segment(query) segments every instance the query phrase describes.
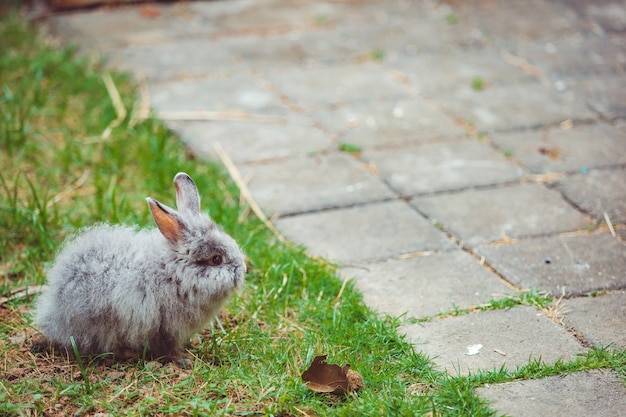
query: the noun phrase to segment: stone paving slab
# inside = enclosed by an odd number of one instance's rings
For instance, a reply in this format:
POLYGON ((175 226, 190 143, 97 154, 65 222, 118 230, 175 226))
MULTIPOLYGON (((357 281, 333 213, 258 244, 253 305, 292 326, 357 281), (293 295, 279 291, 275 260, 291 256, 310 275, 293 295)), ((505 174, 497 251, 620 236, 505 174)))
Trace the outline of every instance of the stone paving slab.
POLYGON ((276 227, 289 239, 308 248, 310 254, 325 257, 345 265, 350 265, 383 260, 395 256, 417 252, 453 249, 454 245, 438 230, 430 223, 402 201, 390 201, 315 213, 310 213, 292 217, 280 218, 275 222, 276 227))
POLYGON ((240 168, 242 175, 251 178, 248 187, 256 201, 268 216, 276 214, 282 215, 314 211, 344 206, 349 206, 393 198, 393 194, 378 178, 367 171, 365 166, 349 155, 338 153, 331 153, 326 155, 305 156, 298 158, 292 158, 255 165, 251 165, 240 168))
POLYGON ((446 370, 452 375, 474 373, 480 370, 498 370, 503 366, 510 371, 531 361, 539 359, 550 365, 560 359, 567 361, 574 359, 576 355, 586 351, 572 335, 532 307, 520 306, 509 310, 497 310, 439 319, 421 324, 402 325, 400 331, 406 334, 417 350, 427 354, 440 367, 446 370), (479 354, 470 356, 466 355, 468 351, 467 346, 483 344, 479 354))
POLYGON ((568 87, 567 80, 584 78, 590 74, 598 75, 623 74, 626 69, 626 49, 622 39, 597 35, 580 36, 564 39, 547 39, 543 41, 527 43, 511 42, 508 48, 512 53, 527 60, 529 64, 540 70, 542 74, 554 82, 554 87, 561 90, 568 87))
POLYGON ((457 193, 418 197, 411 200, 412 204, 434 221, 442 223, 447 231, 471 247, 482 243, 498 241, 507 238, 517 238, 566 232, 588 228, 592 225, 591 220, 567 204, 556 191, 550 190, 539 184, 523 184, 492 189, 470 190, 457 193))
POLYGON ((532 172, 538 174, 567 171, 578 171, 593 168, 626 163, 626 134, 612 126, 605 124, 594 124, 590 125, 565 123, 563 128, 558 125, 548 129, 534 130, 507 133, 503 132, 496 133, 490 136, 490 140, 499 147, 510 152, 513 158, 519 161, 532 172))
POLYGON ((626 15, 623 11, 618 2, 614 2, 610 0, 601 0, 590 3, 584 0, 566 0, 566 4, 574 10, 586 20, 589 20, 594 26, 594 32, 601 34, 605 34, 612 31, 620 32, 626 30, 626 15))
POLYGON ((105 52, 114 51, 118 48, 133 44, 155 43, 170 40, 173 36, 180 37, 210 33, 215 29, 207 24, 206 20, 191 10, 184 4, 157 5, 152 5, 159 15, 154 18, 146 18, 142 16, 140 8, 125 7, 115 8, 99 8, 86 12, 62 14, 51 17, 47 22, 55 32, 60 32, 85 47, 97 48, 105 52))
POLYGON ((626 98, 623 93, 626 89, 626 78, 621 74, 614 76, 605 76, 601 75, 594 77, 589 77, 571 82, 571 89, 578 95, 583 98, 590 109, 598 114, 605 120, 614 120, 622 117, 626 111, 626 98))
POLYGON ((467 308, 485 303, 492 299, 498 299, 514 292, 493 274, 482 267, 472 256, 461 250, 455 250, 404 259, 393 259, 360 267, 348 267, 341 270, 343 276, 355 279, 356 286, 363 295, 366 304, 380 313, 418 318, 435 315, 456 308, 467 308))
POLYGON ((343 61, 362 52, 363 45, 354 43, 342 36, 342 31, 337 28, 321 27, 311 31, 296 31, 280 37, 268 37, 261 34, 253 34, 243 37, 219 39, 220 44, 226 46, 229 52, 236 61, 247 67, 255 73, 262 74, 274 71, 285 65, 304 67, 314 66, 324 63, 328 64, 338 61, 343 61))
POLYGON ((331 66, 319 66, 306 68, 281 66, 266 75, 268 80, 274 84, 279 92, 297 106, 306 111, 316 111, 332 109, 360 102, 376 101, 394 99, 406 99, 410 97, 407 88, 397 81, 387 69, 378 63, 365 62, 361 63, 344 63, 331 66))
POLYGON ((417 90, 427 95, 440 95, 445 92, 472 91, 474 80, 479 79, 489 88, 495 85, 508 85, 536 81, 533 77, 506 61, 498 49, 485 47, 481 49, 458 50, 421 53, 414 56, 409 56, 395 60, 392 65, 396 69, 406 74, 410 79, 417 90), (438 71, 432 71, 435 67, 438 71))
POLYGON ((269 123, 249 121, 168 121, 168 126, 176 132, 190 149, 196 154, 210 157, 217 161, 218 157, 214 150, 214 143, 218 141, 230 157, 236 164, 259 163, 293 157, 297 158, 331 151, 336 147, 324 132, 303 118, 290 115, 282 123, 269 123))
MULTIPOLYGON (((604 213, 607 213, 612 223, 626 223, 626 169, 617 169, 613 170, 592 170, 587 174, 579 174, 570 176, 559 182, 558 189, 571 201, 586 212, 591 214, 595 219, 600 221, 605 222, 604 213)), ((626 138, 623 141, 626 146, 626 138)), ((623 150, 624 154, 626 154, 626 149, 623 150)))
POLYGON ((470 89, 458 91, 452 94, 433 97, 452 113, 472 124, 481 132, 490 132, 494 130, 505 129, 509 130, 541 126, 560 123, 565 120, 584 120, 591 119, 593 115, 583 102, 571 92, 560 93, 545 87, 538 82, 530 82, 522 84, 506 85, 496 85, 480 91, 470 89), (515 100, 510 99, 515 96, 515 100))
POLYGON ((523 175, 523 171, 487 145, 474 139, 455 141, 443 142, 400 148, 395 148, 364 152, 363 157, 380 171, 380 175, 397 191, 404 196, 460 189, 471 187, 509 182, 517 180, 523 175))
POLYGON ((247 113, 272 117, 286 116, 287 110, 279 99, 261 82, 245 74, 234 74, 230 76, 199 79, 190 79, 153 84, 150 87, 150 101, 151 107, 158 111, 180 112, 204 110, 215 112, 224 112, 247 113))
POLYGON ((619 329, 626 330, 626 291, 622 291, 614 293, 598 295, 594 297, 585 297, 563 300, 564 317, 563 322, 565 326, 570 327, 587 341, 598 347, 603 346, 610 346, 610 348, 617 348, 626 349, 626 331, 615 331, 619 329))
POLYGON ((217 76, 222 78, 241 71, 240 65, 227 48, 222 47, 214 40, 207 37, 203 38, 176 39, 165 42, 132 44, 124 48, 119 48, 107 54, 107 63, 122 70, 134 72, 137 77, 155 82, 159 82, 170 79, 183 79, 193 77, 200 78, 217 76))
POLYGON ((532 288, 551 291, 555 296, 587 293, 593 291, 622 288, 626 287, 626 252, 623 245, 605 230, 592 233, 580 233, 568 235, 554 236, 522 240, 508 244, 479 246, 476 250, 477 254, 485 257, 486 262, 494 268, 508 280, 518 287, 528 289, 532 288))
POLYGON ((622 415, 626 409, 626 391, 620 378, 615 372, 604 370, 594 370, 562 376, 555 376, 534 380, 526 380, 477 388, 476 392, 491 402, 491 408, 513 417, 562 416, 574 416, 613 417, 622 415))
POLYGON ((396 147, 417 143, 425 143, 446 140, 455 137, 462 137, 466 135, 465 130, 440 110, 435 108, 425 100, 415 95, 409 98, 384 101, 351 103, 335 109, 316 112, 314 118, 341 142, 356 144, 365 149, 396 147))
POLYGON ((584 21, 580 19, 576 12, 560 3, 547 0, 533 0, 525 3, 509 3, 482 1, 458 2, 454 0, 453 4, 461 20, 468 19, 474 26, 478 26, 491 38, 497 41, 503 41, 514 40, 518 42, 533 40, 575 37, 585 28, 584 21))

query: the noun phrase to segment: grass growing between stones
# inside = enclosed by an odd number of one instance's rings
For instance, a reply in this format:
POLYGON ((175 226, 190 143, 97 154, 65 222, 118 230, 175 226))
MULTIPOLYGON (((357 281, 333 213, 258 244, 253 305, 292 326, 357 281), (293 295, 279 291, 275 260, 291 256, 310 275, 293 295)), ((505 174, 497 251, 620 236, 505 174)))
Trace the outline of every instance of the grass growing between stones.
MULTIPOLYGON (((166 128, 155 119, 139 120, 135 117, 135 87, 126 75, 114 73, 109 75, 123 102, 114 103, 105 70, 67 48, 61 48, 38 36, 13 13, 0 17, 0 186, 0 295, 45 283, 45 269, 64 237, 83 226, 102 221, 152 226, 143 198, 149 195, 173 205, 172 177, 177 171, 186 171, 195 179, 203 198, 203 208, 241 244, 252 263, 244 290, 234 298, 220 318, 221 325, 201 333, 189 344, 194 366, 185 370, 153 361, 113 362, 105 354, 94 358, 57 355, 33 355, 29 349, 36 331, 32 324, 32 290, 0 302, 0 415, 165 415, 365 415, 425 415, 494 416, 485 401, 474 394, 474 388, 483 384, 605 367, 625 373, 624 352, 597 349, 570 363, 547 365, 534 362, 513 372, 488 372, 457 378, 435 369, 432 362, 397 334, 399 319, 377 317, 363 303, 359 292, 337 279, 333 266, 321 259, 310 259, 302 249, 282 245, 240 202, 238 191, 216 164, 194 160, 166 128), (349 364, 363 375, 366 388, 346 398, 317 394, 307 389, 299 377, 315 355, 328 354, 329 363, 349 364)), ((534 295, 527 300, 492 301, 490 308, 508 308, 542 299, 534 295)))
POLYGON ((405 319, 409 323, 423 323, 447 317, 465 315, 483 311, 510 309, 520 305, 525 305, 534 307, 540 310, 547 310, 551 308, 555 305, 554 299, 552 295, 548 293, 531 289, 515 294, 508 294, 500 298, 491 298, 485 303, 474 306, 462 308, 455 306, 447 310, 441 312, 435 316, 425 316, 418 318, 411 318, 405 319))

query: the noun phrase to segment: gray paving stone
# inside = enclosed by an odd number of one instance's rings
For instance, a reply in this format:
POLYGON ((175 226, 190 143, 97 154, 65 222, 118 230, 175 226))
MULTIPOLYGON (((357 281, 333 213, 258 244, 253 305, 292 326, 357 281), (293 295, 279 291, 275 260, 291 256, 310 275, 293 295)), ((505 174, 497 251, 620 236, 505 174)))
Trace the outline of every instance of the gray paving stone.
POLYGON ((391 73, 382 65, 370 62, 364 62, 327 66, 307 67, 307 68, 283 66, 267 74, 267 78, 275 85, 278 91, 292 102, 306 111, 325 110, 353 104, 357 102, 365 102, 409 98, 409 93, 405 86, 396 81, 391 73))
POLYGON ((517 180, 523 175, 523 171, 487 145, 474 139, 443 142, 383 150, 372 151, 363 153, 363 158, 371 163, 380 171, 380 175, 396 190, 400 193, 408 196, 417 194, 460 189, 469 187, 503 183, 517 180))
POLYGON ((566 326, 571 327, 587 341, 596 346, 609 346, 613 348, 626 349, 626 334, 625 330, 626 320, 626 291, 589 297, 574 298, 563 301, 565 315, 563 322, 566 326))
MULTIPOLYGON (((613 223, 626 223, 626 169, 617 169, 613 170, 592 170, 585 174, 579 174, 570 176, 559 182, 558 188, 569 200, 574 202, 576 205, 592 215, 596 220, 605 221, 603 214, 606 212, 613 223)), ((626 153, 626 149, 622 152, 626 153)), ((626 146, 626 139, 624 143, 626 146)))
POLYGON ((215 40, 207 38, 190 38, 169 40, 157 43, 134 44, 108 52, 107 57, 107 63, 121 70, 133 72, 137 78, 158 82, 170 79, 183 79, 193 77, 226 77, 242 71, 241 65, 237 63, 227 48, 220 47, 215 40))
POLYGON ((329 151, 336 147, 321 130, 313 126, 303 118, 299 118, 289 115, 284 123, 272 123, 229 121, 169 121, 167 125, 175 131, 192 151, 198 155, 208 156, 217 159, 214 149, 214 143, 218 141, 235 163, 261 162, 292 157, 300 157, 329 151))
POLYGON ((451 242, 425 219, 418 214, 405 203, 399 200, 354 207, 307 214, 279 219, 274 224, 288 238, 296 243, 305 245, 312 255, 322 256, 345 265, 377 261, 404 254, 433 250, 443 250, 455 248, 451 242))
POLYGON ((442 223, 446 230, 469 246, 474 247, 482 243, 493 242, 508 238, 516 238, 557 233, 583 229, 592 225, 592 221, 566 203, 556 191, 548 189, 538 184, 523 184, 492 189, 470 190, 452 194, 419 197, 412 199, 411 203, 435 222, 442 223))
POLYGON ((626 116, 626 98, 623 93, 626 89, 626 78, 622 74, 611 77, 607 76, 587 77, 583 79, 571 82, 571 90, 575 92, 587 105, 590 108, 604 118, 610 120, 626 116))
POLYGON ((453 137, 465 136, 465 131, 449 117, 421 98, 415 96, 408 99, 385 101, 351 103, 336 109, 316 112, 315 117, 327 130, 336 136, 338 141, 356 144, 366 149, 395 146, 436 141, 453 137))
POLYGON ((244 112, 269 116, 283 116, 287 114, 287 110, 282 104, 280 100, 259 81, 255 80, 250 76, 235 74, 231 76, 201 79, 191 79, 154 84, 150 86, 150 102, 152 107, 159 111, 189 111, 204 110, 218 112, 244 112))
POLYGON ((574 37, 584 29, 584 22, 577 16, 576 11, 569 8, 560 3, 547 0, 534 0, 524 3, 498 3, 474 1, 468 2, 454 2, 455 10, 459 13, 461 21, 467 19, 475 26, 480 27, 490 38, 497 40, 515 40, 519 41, 530 40, 574 37))
MULTIPOLYGON (((350 19, 345 18, 349 15, 350 8, 346 4, 327 2, 305 2, 291 3, 287 8, 281 0, 245 0, 240 1, 216 2, 217 6, 210 2, 194 2, 192 9, 216 26, 219 36, 239 36, 257 33, 266 36, 284 34, 293 31, 301 31, 314 29, 325 24, 346 24, 350 19)), ((363 7, 359 10, 367 12, 363 7)))
POLYGON ((153 19, 142 16, 140 8, 100 8, 79 13, 73 13, 53 15, 47 22, 55 33, 89 48, 96 48, 107 51, 133 44, 142 44, 162 42, 178 37, 202 34, 209 34, 213 31, 213 27, 206 20, 197 14, 185 3, 175 4, 155 4, 151 6, 158 14, 153 19))
POLYGON ((540 359, 549 365, 560 359, 567 361, 574 359, 575 355, 586 351, 572 335, 532 307, 522 306, 508 310, 497 310, 440 319, 430 322, 402 326, 401 331, 406 334, 417 350, 423 352, 433 359, 436 364, 453 375, 463 375, 480 370, 498 370, 503 366, 510 371, 519 366, 528 364, 530 360, 540 359), (484 345, 479 354, 468 356, 467 347, 476 344, 484 345))
POLYGON ((480 255, 485 257, 487 262, 508 280, 519 287, 527 289, 533 288, 551 291, 556 296, 567 294, 581 294, 597 290, 623 288, 626 286, 626 252, 623 245, 605 230, 592 233, 569 234, 524 240, 508 244, 479 246, 476 251, 480 255))
POLYGON ((571 374, 555 376, 534 380, 525 380, 502 384, 486 386, 476 390, 478 394, 487 399, 491 404, 491 408, 509 416, 514 417, 557 416, 584 417, 588 416, 601 417, 614 417, 622 415, 626 407, 626 391, 618 375, 614 371, 599 370, 571 374))
POLYGON ((225 44, 233 58, 256 73, 264 74, 276 71, 278 67, 282 67, 286 65, 304 67, 319 65, 320 62, 325 63, 340 61, 346 61, 357 54, 364 46, 356 44, 344 35, 345 32, 337 28, 320 28, 314 31, 295 31, 279 37, 270 37, 259 35, 252 35, 243 37, 220 39, 221 43, 225 44))
MULTIPOLYGON (((413 59, 425 53, 437 53, 464 48, 480 48, 489 43, 488 38, 481 31, 462 22, 453 25, 446 23, 446 16, 450 13, 445 11, 444 5, 438 5, 430 9, 422 7, 418 10, 410 10, 406 16, 381 25, 363 25, 359 28, 341 33, 341 37, 354 46, 353 51, 358 54, 349 56, 352 60, 359 61, 371 59, 371 53, 376 52, 382 62, 389 67, 403 72, 402 63, 406 62, 406 58, 413 59), (437 31, 437 36, 432 36, 433 31, 437 31)), ((406 4, 416 3, 420 2, 406 2, 406 4)))
POLYGON ((554 83, 554 87, 560 90, 568 87, 568 80, 583 78, 590 75, 614 75, 622 73, 626 70, 626 50, 622 39, 603 36, 592 35, 563 39, 547 39, 540 42, 525 42, 514 41, 507 45, 508 49, 511 53, 524 59, 554 83))
POLYGON ((262 31, 248 31, 247 36, 231 37, 225 40, 231 53, 258 72, 269 73, 279 70, 286 65, 299 66, 342 62, 348 64, 369 59, 372 52, 377 51, 382 53, 386 62, 394 50, 412 49, 412 40, 421 38, 412 35, 413 29, 424 25, 406 25, 406 19, 399 19, 393 16, 394 10, 393 3, 389 2, 388 7, 382 9, 378 6, 364 3, 348 6, 337 3, 317 3, 317 7, 327 8, 316 13, 312 13, 303 20, 291 22, 291 28, 287 25, 280 36, 270 36, 262 31), (372 20, 378 24, 372 25, 372 20), (364 24, 367 19, 370 23, 364 24))
POLYGON ((454 93, 435 97, 446 108, 457 116, 475 125, 479 131, 486 132, 499 129, 513 129, 559 123, 565 120, 589 119, 593 115, 583 102, 570 92, 559 93, 543 86, 538 81, 529 83, 510 85, 498 85, 487 88, 481 91, 474 90, 470 87, 464 90, 459 90, 454 93))
POLYGON ((533 81, 531 76, 503 59, 499 50, 495 48, 460 50, 456 49, 442 53, 421 53, 414 56, 407 56, 392 63, 393 67, 406 74, 418 90, 426 94, 439 94, 443 92, 464 91, 471 90, 475 79, 479 79, 488 87, 496 85, 507 85, 533 81), (437 71, 432 70, 437 67, 437 71))
POLYGON ((379 312, 395 316, 405 315, 417 318, 434 315, 455 308, 465 308, 482 304, 492 299, 502 298, 513 291, 494 275, 481 266, 473 257, 461 250, 455 250, 404 259, 393 259, 360 267, 343 268, 341 272, 344 277, 355 278, 356 287, 362 292, 366 304, 379 312))
POLYGON ((377 177, 371 174, 353 157, 339 153, 333 153, 326 155, 306 156, 240 167, 243 177, 251 176, 248 187, 256 201, 268 216, 298 213, 352 205, 392 198, 394 194, 377 177))
POLYGON ((626 135, 612 126, 604 124, 578 125, 574 123, 573 127, 564 129, 557 125, 550 129, 532 130, 510 133, 498 132, 489 137, 498 147, 511 152, 513 158, 519 161, 533 173, 542 174, 551 172, 572 171, 577 171, 595 167, 626 163, 626 135))
POLYGON ((601 0, 591 3, 580 0, 568 0, 566 3, 574 10, 586 18, 591 20, 603 29, 600 33, 607 31, 616 31, 618 32, 626 30, 626 14, 619 2, 615 2, 608 0, 601 0))

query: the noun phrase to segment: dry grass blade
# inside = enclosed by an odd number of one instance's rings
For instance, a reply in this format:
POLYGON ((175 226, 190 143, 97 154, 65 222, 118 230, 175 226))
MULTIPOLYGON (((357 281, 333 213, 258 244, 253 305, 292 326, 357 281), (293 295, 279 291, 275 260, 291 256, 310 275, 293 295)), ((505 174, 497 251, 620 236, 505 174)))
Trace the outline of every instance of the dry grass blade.
POLYGON ((139 122, 148 119, 150 116, 150 91, 147 83, 144 79, 139 85, 139 95, 140 99, 135 103, 128 125, 130 129, 133 127, 139 122))
POLYGON ((253 212, 277 238, 282 244, 290 245, 290 243, 275 227, 263 212, 252 196, 248 188, 239 171, 231 159, 218 141, 214 143, 214 148, 218 156, 228 171, 231 177, 239 189, 242 197, 247 203, 253 212))
POLYGON ((531 183, 548 184, 553 183, 561 180, 566 177, 564 173, 557 173, 551 172, 545 174, 533 175, 525 176, 521 181, 522 183, 531 182, 531 183))
POLYGON ((17 288, 9 292, 7 296, 0 297, 0 305, 3 305, 9 301, 12 300, 39 293, 43 287, 43 285, 32 284, 24 287, 17 288))
POLYGON ((538 68, 532 65, 527 61, 523 58, 512 54, 504 49, 501 50, 501 55, 504 60, 510 64, 517 67, 528 74, 536 78, 545 86, 549 86, 550 84, 548 79, 544 73, 538 68))
POLYGON ((113 129, 118 126, 123 122, 127 115, 127 111, 123 103, 120 95, 118 90, 109 73, 108 72, 101 75, 114 108, 116 112, 117 117, 108 125, 101 135, 101 139, 107 139, 110 135, 113 129))
POLYGON ((89 177, 90 171, 86 169, 83 173, 80 178, 77 179, 71 186, 64 190, 59 193, 47 203, 47 206, 50 207, 57 203, 61 201, 68 196, 69 196, 81 187, 82 187, 89 177))
POLYGON ((276 116, 263 115, 253 114, 241 111, 211 111, 200 110, 196 111, 161 111, 157 113, 159 119, 167 121, 249 121, 253 121, 270 124, 282 124, 286 122, 284 118, 276 116))
POLYGON ((558 324, 563 326, 563 320, 568 311, 562 303, 565 294, 563 289, 563 292, 559 298, 551 305, 549 307, 543 308, 541 310, 545 316, 549 318, 558 324))
POLYGON ((616 233, 611 220, 607 212, 605 212, 607 211, 603 212, 603 216, 611 234, 614 238, 616 237, 616 233))

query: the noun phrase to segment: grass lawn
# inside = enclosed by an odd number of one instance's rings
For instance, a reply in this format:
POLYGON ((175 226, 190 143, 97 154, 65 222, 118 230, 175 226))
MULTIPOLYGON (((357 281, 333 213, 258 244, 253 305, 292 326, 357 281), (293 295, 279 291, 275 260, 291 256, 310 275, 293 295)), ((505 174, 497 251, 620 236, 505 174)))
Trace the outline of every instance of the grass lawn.
MULTIPOLYGON (((57 46, 25 24, 16 13, 5 12, 0 17, 0 271, 0 296, 18 291, 17 295, 0 301, 0 415, 158 415, 171 413, 178 415, 373 416, 428 415, 487 416, 495 414, 473 389, 484 384, 532 378, 603 367, 626 374, 626 352, 599 348, 569 363, 545 364, 535 361, 514 371, 497 370, 464 377, 451 376, 434 368, 433 363, 396 333, 400 319, 375 316, 349 281, 346 285, 336 277, 334 266, 321 259, 309 259, 302 249, 281 244, 251 212, 220 165, 194 158, 159 120, 137 118, 137 89, 128 75, 111 73, 70 48, 57 46), (31 354, 30 345, 37 332, 32 323, 33 287, 45 283, 46 269, 64 238, 82 226, 104 221, 154 227, 144 199, 147 195, 173 206, 172 176, 182 170, 193 176, 203 197, 203 208, 238 241, 252 262, 245 287, 227 306, 220 319, 222 327, 209 328, 190 342, 193 367, 185 370, 155 362, 111 362, 102 357, 82 358, 31 354), (365 388, 345 398, 311 391, 303 383, 300 376, 315 356, 328 353, 328 363, 349 364, 363 376, 365 388)), ((487 299, 484 308, 510 308, 517 304, 548 305, 552 299, 535 293, 497 303, 487 299)), ((453 311, 449 314, 465 314, 469 311, 453 311)))

